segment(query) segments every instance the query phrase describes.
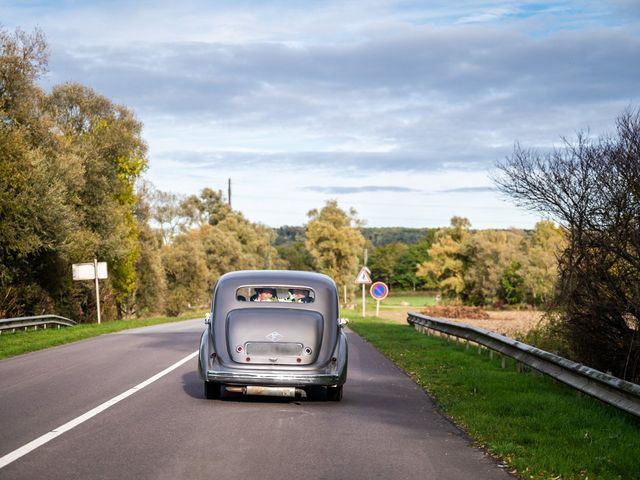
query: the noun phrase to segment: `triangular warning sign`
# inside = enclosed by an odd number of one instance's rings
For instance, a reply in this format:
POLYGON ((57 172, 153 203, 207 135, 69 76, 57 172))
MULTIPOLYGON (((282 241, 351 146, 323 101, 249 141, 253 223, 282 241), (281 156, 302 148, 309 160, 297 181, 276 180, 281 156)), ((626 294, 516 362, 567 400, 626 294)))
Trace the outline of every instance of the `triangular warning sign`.
POLYGON ((372 281, 367 268, 363 267, 358 274, 356 278, 356 283, 361 284, 370 284, 373 282, 372 281))

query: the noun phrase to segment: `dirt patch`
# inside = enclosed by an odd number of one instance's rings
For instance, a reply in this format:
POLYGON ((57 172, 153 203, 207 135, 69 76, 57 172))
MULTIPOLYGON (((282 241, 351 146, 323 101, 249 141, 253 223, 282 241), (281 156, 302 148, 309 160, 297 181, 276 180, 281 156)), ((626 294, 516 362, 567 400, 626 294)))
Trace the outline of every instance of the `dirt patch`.
MULTIPOLYGON (((501 310, 497 311, 491 310, 483 310, 481 311, 488 316, 485 318, 452 318, 444 315, 428 314, 432 316, 458 322, 476 326, 507 336, 513 337, 527 332, 537 325, 543 315, 543 311, 533 310, 501 310)), ((426 308, 407 307, 395 308, 382 308, 379 315, 383 318, 403 323, 406 323, 407 316, 408 312, 414 312, 419 313, 426 308)))
POLYGON ((419 312, 425 315, 436 317, 451 319, 488 319, 490 318, 489 314, 479 307, 465 306, 434 306, 432 307, 422 308, 419 312))

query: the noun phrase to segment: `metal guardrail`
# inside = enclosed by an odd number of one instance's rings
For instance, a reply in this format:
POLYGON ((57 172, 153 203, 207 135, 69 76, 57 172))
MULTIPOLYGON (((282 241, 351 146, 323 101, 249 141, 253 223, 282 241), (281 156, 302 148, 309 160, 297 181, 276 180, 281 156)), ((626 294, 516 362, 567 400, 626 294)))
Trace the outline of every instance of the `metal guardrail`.
POLYGON ((47 326, 54 325, 58 327, 63 326, 71 326, 76 325, 76 322, 70 319, 56 315, 40 315, 38 316, 19 317, 4 319, 0 319, 0 333, 7 330, 11 330, 14 332, 19 329, 28 330, 29 326, 35 329, 39 327, 47 328, 47 326))
POLYGON ((420 331, 429 334, 431 330, 463 339, 486 347, 543 373, 561 382, 598 399, 640 417, 640 386, 529 345, 484 329, 466 324, 453 322, 410 312, 406 321, 420 331))

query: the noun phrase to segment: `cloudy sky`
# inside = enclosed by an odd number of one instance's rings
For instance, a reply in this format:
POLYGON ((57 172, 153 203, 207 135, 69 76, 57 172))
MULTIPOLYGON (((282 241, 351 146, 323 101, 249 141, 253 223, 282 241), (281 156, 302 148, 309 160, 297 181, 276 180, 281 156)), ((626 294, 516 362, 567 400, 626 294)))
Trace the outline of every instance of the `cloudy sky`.
POLYGON ((594 137, 612 131, 615 117, 626 108, 640 105, 640 2, 632 0, 535 2, 531 1, 331 1, 192 0, 106 1, 3 0, 0 4, 0 23, 6 30, 42 28, 50 45, 49 73, 41 82, 45 89, 64 82, 79 82, 132 109, 144 125, 144 137, 149 146, 149 168, 144 177, 162 190, 191 195, 206 187, 226 191, 228 178, 232 180, 232 205, 252 220, 272 226, 304 224, 309 210, 335 198, 344 209, 354 207, 369 226, 443 226, 454 215, 466 216, 476 228, 532 227, 539 217, 517 209, 509 199, 496 192, 490 178, 494 165, 512 152, 515 143, 545 151, 561 144, 561 140, 587 128, 594 137))

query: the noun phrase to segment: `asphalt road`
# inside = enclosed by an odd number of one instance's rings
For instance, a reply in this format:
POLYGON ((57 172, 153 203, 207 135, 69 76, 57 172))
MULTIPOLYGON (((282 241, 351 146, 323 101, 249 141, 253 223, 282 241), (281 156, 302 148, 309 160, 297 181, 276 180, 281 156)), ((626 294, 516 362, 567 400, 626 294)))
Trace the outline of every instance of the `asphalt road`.
MULTIPOLYGON (((290 477, 306 479, 512 479, 480 450, 472 448, 464 434, 435 411, 432 401, 410 379, 354 333, 349 333, 349 374, 342 402, 327 402, 316 399, 299 400, 232 396, 211 402, 203 398, 202 383, 197 374, 197 359, 192 359, 101 412, 56 437, 0 469, 0 479, 239 479, 281 479, 290 477)), ((196 351, 203 326, 201 319, 117 333, 0 361, 0 457, 5 457, 25 445, 141 383, 196 351)))

